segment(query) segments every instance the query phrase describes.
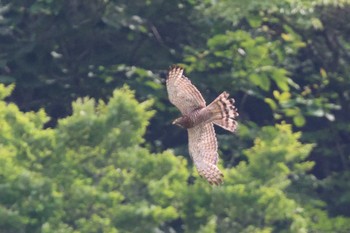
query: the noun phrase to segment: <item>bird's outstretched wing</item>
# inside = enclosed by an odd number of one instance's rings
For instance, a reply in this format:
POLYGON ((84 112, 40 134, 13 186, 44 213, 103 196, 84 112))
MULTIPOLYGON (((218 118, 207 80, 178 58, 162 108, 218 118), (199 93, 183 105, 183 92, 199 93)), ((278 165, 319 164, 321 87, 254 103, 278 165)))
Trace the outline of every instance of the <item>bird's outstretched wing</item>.
POLYGON ((168 94, 170 102, 176 106, 180 110, 183 115, 187 115, 194 110, 199 108, 203 108, 207 105, 201 94, 198 90, 191 82, 188 78, 183 75, 183 68, 177 66, 173 66, 169 69, 166 83, 167 87, 168 94))
POLYGON ((223 176, 222 172, 218 169, 217 164, 218 160, 217 143, 216 135, 214 129, 213 123, 202 123, 192 128, 188 129, 189 149, 190 154, 198 171, 199 175, 207 180, 210 184, 214 184, 218 185, 223 182, 223 176))

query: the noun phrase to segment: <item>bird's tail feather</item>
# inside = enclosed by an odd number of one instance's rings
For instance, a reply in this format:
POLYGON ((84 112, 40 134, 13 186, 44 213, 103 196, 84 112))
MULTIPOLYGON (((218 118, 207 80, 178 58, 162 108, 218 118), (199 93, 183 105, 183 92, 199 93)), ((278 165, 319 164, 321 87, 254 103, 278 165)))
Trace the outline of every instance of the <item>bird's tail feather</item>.
POLYGON ((228 92, 224 92, 218 96, 212 103, 207 106, 208 110, 212 113, 212 122, 217 125, 231 132, 234 132, 237 127, 237 123, 234 119, 239 115, 235 106, 234 107, 234 102, 235 102, 233 98, 228 98, 229 96, 228 92))

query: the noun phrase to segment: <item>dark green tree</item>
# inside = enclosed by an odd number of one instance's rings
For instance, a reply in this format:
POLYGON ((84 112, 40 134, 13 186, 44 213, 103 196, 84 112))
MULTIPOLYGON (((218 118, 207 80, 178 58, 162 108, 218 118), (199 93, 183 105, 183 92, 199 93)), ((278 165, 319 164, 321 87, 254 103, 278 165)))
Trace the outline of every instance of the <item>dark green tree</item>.
MULTIPOLYGON (((348 180, 349 176, 349 78, 349 1, 295 0, 275 1, 238 0, 230 1, 198 1, 194 0, 166 1, 161 0, 135 1, 107 0, 82 1, 2 0, 0 6, 0 83, 15 84, 13 92, 1 86, 2 103, 0 133, 1 184, 0 193, 4 197, 0 213, 1 224, 10 232, 47 231, 87 231, 97 226, 104 231, 131 231, 139 218, 145 229, 165 231, 227 231, 229 226, 243 232, 303 232, 347 232, 350 200, 348 180), (235 98, 240 114, 237 137, 217 129, 223 168, 227 169, 227 174, 237 170, 251 178, 244 182, 238 176, 228 175, 225 186, 211 190, 198 179, 193 179, 197 173, 181 170, 182 177, 169 182, 163 170, 152 177, 147 169, 157 167, 151 158, 165 154, 170 161, 168 171, 179 162, 182 168, 186 160, 173 157, 172 152, 162 152, 171 147, 177 155, 187 155, 186 132, 169 124, 180 112, 168 102, 164 85, 165 70, 173 63, 181 63, 186 69, 186 74, 200 90, 208 103, 225 89, 235 98), (254 176, 244 169, 271 169, 264 163, 271 160, 267 154, 257 163, 252 156, 253 147, 276 155, 273 149, 281 148, 273 141, 285 135, 290 138, 290 142, 300 141, 305 148, 313 144, 312 150, 304 153, 291 162, 288 156, 292 151, 284 151, 269 164, 286 184, 275 190, 270 190, 271 177, 264 179, 264 173, 254 176), (247 192, 241 204, 248 221, 242 221, 231 207, 226 210, 213 210, 212 205, 221 205, 222 195, 231 200, 236 194, 225 190, 216 203, 211 199, 215 192, 234 186, 232 180, 236 180, 247 192), (140 103, 152 98, 157 114, 150 118, 152 111, 135 109, 121 108, 122 101, 112 104, 118 92, 124 98, 135 101, 126 88, 114 92, 116 87, 121 88, 126 84, 135 92, 135 97, 140 103), (99 186, 103 175, 117 176, 111 171, 123 166, 126 176, 142 163, 142 177, 129 176, 129 188, 113 186, 109 178, 105 178, 107 188, 99 186), (128 201, 148 205, 138 216, 125 214, 111 218, 110 206, 127 206, 128 201), (280 200, 288 216, 278 218, 268 210, 268 204, 256 201, 265 194, 280 200), (145 159, 135 164, 117 164, 115 157, 127 158, 131 154, 142 154, 145 159), (101 201, 102 208, 90 204, 112 190, 117 204, 101 201), (281 172, 274 166, 281 157, 288 170, 281 172), (158 207, 167 217, 158 221, 153 213, 158 207), (83 201, 85 192, 87 202, 80 206, 74 201, 67 201, 68 196, 83 201), (294 165, 313 160, 313 167, 308 163, 300 171, 294 165), (132 185, 136 199, 125 200, 132 185), (263 148, 256 139, 270 143, 271 148, 263 148), (161 205, 148 198, 153 195, 155 200, 164 198, 161 205), (158 182, 172 190, 167 195, 167 188, 158 188, 158 182), (135 134, 127 131, 128 126, 133 128, 135 134), (115 150, 125 151, 116 157, 115 150), (255 192, 264 186, 268 191, 255 192), (227 224, 224 219, 229 219, 235 226, 227 224), (112 107, 121 110, 112 114, 112 107), (196 195, 194 199, 187 200, 191 194, 196 195), (290 214, 293 208, 297 209, 296 214, 290 214), (80 187, 74 194, 73 186, 80 187), (70 205, 75 206, 70 216, 70 205), (301 136, 291 132, 302 131, 301 136)), ((143 208, 141 204, 121 212, 130 213, 143 208)), ((124 184, 124 178, 117 178, 124 184)))

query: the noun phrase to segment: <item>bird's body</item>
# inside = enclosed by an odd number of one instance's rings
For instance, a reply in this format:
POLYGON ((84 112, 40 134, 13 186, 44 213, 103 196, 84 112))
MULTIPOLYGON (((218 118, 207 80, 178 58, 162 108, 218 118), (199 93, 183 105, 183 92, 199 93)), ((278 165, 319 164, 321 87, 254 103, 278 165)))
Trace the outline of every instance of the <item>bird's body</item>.
POLYGON ((174 66, 169 69, 167 80, 167 88, 170 101, 172 103, 181 111, 182 116, 176 119, 173 123, 178 125, 188 130, 189 148, 189 152, 200 175, 206 179, 207 179, 210 184, 220 184, 223 180, 223 175, 217 167, 218 158, 217 147, 217 142, 213 124, 215 124, 229 131, 234 132, 237 126, 235 119, 238 115, 237 109, 234 106, 234 100, 228 98, 229 94, 224 92, 217 97, 212 103, 207 106, 201 94, 193 84, 183 74, 183 68, 176 66, 174 66))
POLYGON ((187 115, 184 115, 176 119, 173 123, 178 125, 184 128, 188 129, 193 127, 204 122, 205 122, 209 121, 211 117, 211 112, 207 110, 209 109, 203 108, 199 108, 194 110, 187 115))

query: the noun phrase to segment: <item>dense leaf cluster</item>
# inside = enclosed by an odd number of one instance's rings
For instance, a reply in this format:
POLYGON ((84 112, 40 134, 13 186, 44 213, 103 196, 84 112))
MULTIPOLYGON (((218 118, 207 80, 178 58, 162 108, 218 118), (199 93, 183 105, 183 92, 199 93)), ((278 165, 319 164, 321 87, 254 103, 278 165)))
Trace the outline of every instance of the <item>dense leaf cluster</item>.
POLYGON ((192 0, 171 1, 159 0, 135 1, 112 0, 74 1, 32 0, 2 0, 0 7, 0 232, 300 232, 350 232, 350 187, 348 182, 350 175, 350 110, 350 43, 350 4, 348 0, 334 1, 312 0, 263 0, 206 1, 192 0), (186 133, 182 130, 174 127, 169 123, 180 113, 168 101, 164 85, 166 68, 173 63, 181 63, 186 69, 187 74, 209 102, 224 90, 231 93, 240 112, 239 129, 235 136, 218 129, 220 164, 225 176, 225 185, 213 188, 199 178, 188 157, 186 133))

